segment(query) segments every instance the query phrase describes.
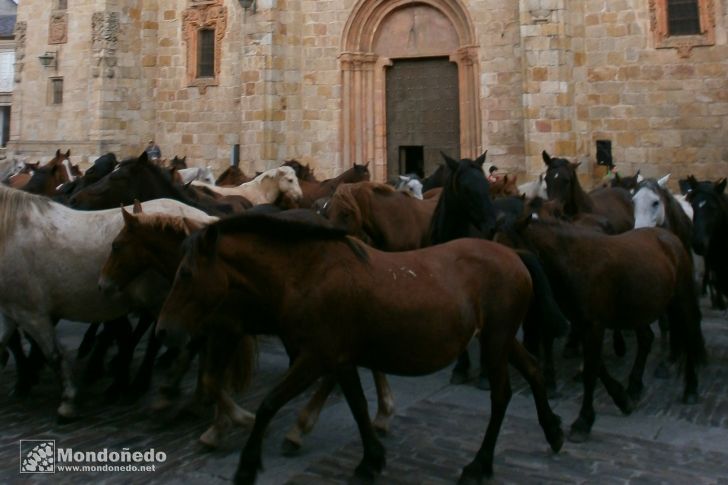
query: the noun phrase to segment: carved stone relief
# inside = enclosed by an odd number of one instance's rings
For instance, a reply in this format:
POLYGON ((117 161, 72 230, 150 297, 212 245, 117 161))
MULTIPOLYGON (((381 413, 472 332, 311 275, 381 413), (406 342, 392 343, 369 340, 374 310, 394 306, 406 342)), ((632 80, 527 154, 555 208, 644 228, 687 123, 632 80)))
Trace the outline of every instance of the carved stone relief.
POLYGON ((22 82, 22 72, 24 64, 25 52, 26 38, 27 22, 23 21, 18 21, 16 24, 14 33, 16 46, 15 51, 15 62, 14 66, 15 72, 15 82, 22 82))
POLYGON ((66 13, 52 13, 50 19, 48 44, 62 44, 67 42, 67 20, 68 18, 66 13))
POLYGON ((98 77, 102 75, 112 79, 115 75, 115 67, 117 63, 116 53, 118 44, 119 24, 119 16, 118 12, 95 12, 92 17, 92 51, 93 55, 92 70, 93 77, 98 77))

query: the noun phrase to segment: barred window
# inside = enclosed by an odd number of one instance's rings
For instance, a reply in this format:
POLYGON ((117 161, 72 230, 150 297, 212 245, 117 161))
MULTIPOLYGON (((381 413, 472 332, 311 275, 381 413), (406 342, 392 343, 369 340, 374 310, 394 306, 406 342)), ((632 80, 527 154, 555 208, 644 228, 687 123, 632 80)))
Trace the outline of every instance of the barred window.
POLYGON ((215 31, 212 29, 201 29, 198 34, 198 59, 197 77, 214 77, 215 73, 215 31))
POLYGON ((667 6, 668 26, 668 32, 670 36, 681 35, 690 35, 701 34, 699 4, 698 0, 668 0, 667 6))

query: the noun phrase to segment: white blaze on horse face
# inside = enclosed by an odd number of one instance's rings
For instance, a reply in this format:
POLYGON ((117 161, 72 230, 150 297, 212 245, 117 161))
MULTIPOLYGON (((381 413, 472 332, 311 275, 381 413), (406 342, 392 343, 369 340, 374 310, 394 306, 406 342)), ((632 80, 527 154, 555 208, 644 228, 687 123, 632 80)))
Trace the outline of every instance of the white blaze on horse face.
POLYGON ((643 187, 633 196, 635 223, 635 228, 648 227, 655 227, 663 225, 665 221, 665 210, 664 205, 659 195, 647 187, 643 187))
POLYGON ((67 176, 69 182, 74 181, 76 177, 73 174, 71 168, 71 162, 67 159, 62 160, 62 164, 65 169, 67 176))

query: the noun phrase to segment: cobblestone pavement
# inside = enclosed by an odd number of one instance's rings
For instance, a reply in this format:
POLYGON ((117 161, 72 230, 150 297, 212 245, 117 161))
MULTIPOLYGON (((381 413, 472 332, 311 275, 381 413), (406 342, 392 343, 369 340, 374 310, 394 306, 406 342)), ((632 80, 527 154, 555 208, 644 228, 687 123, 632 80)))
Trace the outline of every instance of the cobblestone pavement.
MULTIPOLYGON (((630 417, 621 415, 600 386, 596 396, 597 419, 589 442, 578 444, 566 442, 560 454, 551 453, 539 427, 530 393, 521 377, 512 371, 514 394, 496 447, 494 483, 728 483, 728 321, 723 313, 704 309, 703 326, 711 361, 700 373, 700 403, 690 406, 681 404, 682 381, 677 377, 660 381, 651 376, 660 355, 658 337, 645 373, 646 394, 630 417)), ((174 410, 156 414, 148 410, 152 395, 133 405, 109 404, 102 398, 106 380, 84 390, 80 410, 83 417, 69 424, 59 425, 54 417, 60 394, 56 377, 47 370, 29 398, 20 399, 9 396, 16 375, 12 362, 0 375, 0 483, 78 482, 111 483, 227 483, 232 478, 248 429, 235 429, 219 451, 207 451, 196 441, 211 419, 182 404, 174 410), (169 458, 153 472, 99 473, 64 472, 53 475, 20 475, 18 458, 20 439, 55 439, 57 446, 81 451, 101 449, 163 450, 169 458)), ((421 378, 390 378, 398 409, 389 435, 382 440, 387 450, 387 467, 378 484, 432 484, 455 483, 463 466, 471 460, 484 435, 490 408, 488 393, 469 385, 450 386, 449 369, 421 378)), ((362 453, 355 424, 341 395, 335 392, 323 412, 319 424, 306 439, 303 450, 295 457, 283 457, 279 445, 308 393, 283 408, 271 424, 264 446, 264 470, 259 476, 258 484, 332 484, 349 482, 362 453)), ((287 358, 275 339, 262 339, 258 371, 250 391, 238 399, 246 408, 254 410, 266 391, 287 368, 287 358)), ((565 431, 578 413, 582 386, 574 380, 579 361, 557 359, 560 398, 551 401, 557 413, 563 417, 565 431)), ((627 334, 629 352, 625 358, 615 357, 610 345, 605 344, 606 365, 624 382, 634 355, 634 340, 627 334)), ((75 349, 86 326, 63 322, 59 328, 66 349, 75 349)), ((361 372, 372 413, 375 405, 374 387, 368 372, 361 372)), ((188 396, 195 382, 189 375, 184 386, 188 396)))

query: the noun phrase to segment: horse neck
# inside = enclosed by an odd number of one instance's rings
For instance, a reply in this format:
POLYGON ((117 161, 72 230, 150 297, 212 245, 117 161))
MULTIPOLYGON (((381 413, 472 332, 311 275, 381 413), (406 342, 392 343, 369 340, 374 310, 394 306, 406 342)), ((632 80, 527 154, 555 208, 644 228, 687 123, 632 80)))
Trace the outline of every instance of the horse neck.
POLYGON ((437 205, 434 210, 430 227, 430 240, 431 244, 439 244, 447 242, 451 240, 468 236, 470 225, 468 218, 462 215, 463 211, 458 210, 458 205, 449 190, 443 190, 437 205))
POLYGON ((266 203, 274 203, 280 194, 279 181, 279 177, 266 175, 246 184, 246 192, 242 195, 248 199, 255 205, 266 203))
POLYGON ((571 187, 569 200, 565 201, 564 210, 566 214, 573 216, 579 213, 590 213, 594 211, 593 203, 591 199, 581 186, 578 177, 575 172, 573 174, 574 178, 571 187))

